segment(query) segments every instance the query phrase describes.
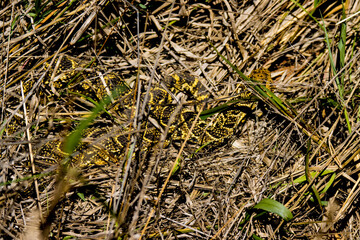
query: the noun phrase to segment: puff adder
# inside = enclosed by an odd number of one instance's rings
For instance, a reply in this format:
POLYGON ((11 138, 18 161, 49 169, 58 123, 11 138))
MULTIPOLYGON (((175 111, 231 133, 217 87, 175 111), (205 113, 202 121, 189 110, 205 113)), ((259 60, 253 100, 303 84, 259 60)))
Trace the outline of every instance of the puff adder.
MULTIPOLYGON (((71 157, 73 163, 79 166, 96 165, 103 165, 111 162, 116 163, 124 156, 129 140, 128 135, 134 132, 129 124, 132 118, 136 106, 134 92, 130 87, 113 72, 102 74, 100 69, 92 66, 92 71, 84 71, 86 64, 80 64, 70 57, 64 55, 57 63, 55 69, 47 66, 53 78, 48 78, 44 83, 44 90, 50 94, 59 94, 63 91, 69 91, 84 97, 88 97, 98 101, 110 93, 116 87, 120 86, 119 96, 106 109, 120 119, 123 124, 110 124, 103 126, 92 125, 84 131, 82 140, 71 157), (76 75, 76 81, 73 81, 76 75)), ((152 147, 159 143, 161 135, 168 129, 164 146, 168 146, 170 142, 177 143, 183 141, 195 119, 198 112, 197 106, 202 102, 211 100, 210 96, 202 86, 198 79, 186 75, 173 75, 165 80, 166 90, 159 85, 152 86, 147 104, 148 115, 146 115, 148 121, 143 121, 140 134, 142 135, 141 150, 150 151, 152 147), (198 104, 187 106, 177 110, 177 104, 173 97, 181 96, 198 104), (172 123, 170 119, 175 119, 172 123)), ((236 102, 223 110, 216 114, 209 120, 198 119, 188 141, 189 144, 199 147, 207 143, 213 147, 223 143, 227 139, 232 136, 238 127, 244 120, 248 112, 256 108, 256 101, 235 101, 239 99, 248 99, 252 94, 240 83, 234 95, 230 100, 236 102)), ((63 141, 54 140, 44 144, 37 153, 38 156, 52 164, 61 161, 67 154, 62 150, 64 145, 63 141)), ((262 69, 253 71, 249 77, 267 83, 271 80, 269 71, 262 69)), ((140 107, 145 100, 145 92, 140 97, 140 107)), ((27 90, 32 86, 28 83, 27 90)))

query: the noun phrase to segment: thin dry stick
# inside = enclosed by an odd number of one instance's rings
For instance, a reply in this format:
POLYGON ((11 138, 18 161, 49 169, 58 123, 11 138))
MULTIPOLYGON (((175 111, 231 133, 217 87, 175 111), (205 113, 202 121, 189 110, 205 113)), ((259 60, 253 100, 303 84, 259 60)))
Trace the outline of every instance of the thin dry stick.
MULTIPOLYGON (((114 206, 113 210, 115 211, 119 209, 120 203, 122 198, 122 194, 124 193, 127 181, 127 178, 129 174, 133 155, 135 149, 135 145, 137 141, 137 136, 130 136, 130 133, 129 135, 129 139, 131 138, 126 148, 126 152, 128 152, 128 148, 130 150, 128 155, 129 157, 125 156, 127 162, 126 163, 126 168, 125 173, 123 177, 119 195, 118 196, 118 200, 114 202, 114 206)), ((137 98, 135 111, 135 115, 132 123, 134 129, 136 128, 139 132, 140 130, 140 125, 142 124, 138 124, 138 120, 139 108, 141 92, 141 83, 139 77, 139 71, 137 71, 137 74, 135 92, 137 89, 137 94, 134 95, 134 101, 136 96, 137 98)), ((125 0, 137 13, 137 33, 139 36, 139 13, 138 9, 129 2, 125 0)), ((137 56, 138 70, 140 66, 140 57, 139 42, 137 42, 137 56)), ((116 177, 116 185, 118 185, 120 180, 119 179, 119 170, 116 177)), ((133 116, 133 112, 134 110, 132 108, 131 116, 133 116)), ((113 226, 115 222, 113 220, 112 225, 113 226)))
MULTIPOLYGON (((140 131, 141 124, 137 124, 137 119, 140 123, 141 122, 144 115, 148 100, 149 100, 151 87, 155 74, 158 63, 160 57, 161 51, 164 45, 165 36, 167 29, 169 25, 169 17, 165 26, 160 45, 155 61, 153 71, 151 72, 151 76, 148 85, 147 89, 142 106, 141 107, 141 112, 140 109, 140 105, 139 107, 141 92, 140 85, 140 81, 138 81, 138 87, 137 92, 138 90, 137 99, 137 103, 135 111, 134 124, 134 128, 136 128, 140 131)), ((129 160, 131 160, 132 154, 135 148, 135 144, 137 140, 136 135, 132 140, 132 151, 131 149, 129 160)), ((140 33, 138 31, 138 39, 137 43, 138 51, 138 64, 140 64, 139 40, 140 33)), ((124 186, 126 182, 126 177, 127 172, 125 172, 125 177, 124 175, 122 187, 124 186)), ((139 14, 138 10, 130 3, 127 1, 125 1, 137 11, 137 14, 139 14)), ((171 12, 174 6, 175 2, 174 0, 171 6, 170 10, 171 12)), ((139 31, 139 19, 138 17, 138 23, 137 28, 139 31)), ((130 171, 130 166, 126 169, 130 171)), ((118 205, 115 207, 118 208, 118 205)), ((170 11, 170 15, 171 17, 171 13, 170 11)), ((120 202, 120 198, 119 196, 119 200, 120 202)), ((139 75, 139 70, 138 73, 139 75)))
POLYGON ((169 221, 179 225, 186 228, 187 229, 181 229, 184 230, 190 230, 199 234, 204 235, 208 237, 210 237, 212 236, 208 234, 198 230, 195 228, 189 226, 178 221, 176 221, 161 214, 160 213, 160 217, 161 217, 169 221))
MULTIPOLYGON (((115 189, 115 184, 114 186, 113 184, 112 189, 110 197, 111 196, 109 203, 109 210, 112 206, 114 201, 113 202, 114 197, 113 197, 115 193, 116 187, 115 189)), ((112 218, 111 213, 111 211, 109 211, 108 215, 108 219, 106 225, 106 231, 109 232, 109 230, 111 223, 112 218)))
MULTIPOLYGON (((26 131, 27 139, 29 143, 28 142, 29 152, 29 158, 30 158, 32 174, 35 175, 36 172, 35 167, 33 153, 32 149, 32 145, 30 141, 31 140, 30 133, 28 125, 28 122, 26 108, 24 98, 25 100, 24 94, 22 80, 20 83, 21 89, 21 93, 23 101, 24 121, 25 119, 26 131)), ((37 202, 39 210, 40 221, 42 222, 43 220, 41 204, 39 192, 37 177, 34 181, 35 185, 35 189, 37 198, 37 202)))
POLYGON ((233 217, 230 218, 218 231, 211 239, 212 240, 218 237, 221 232, 232 220, 237 218, 238 214, 242 212, 249 202, 251 200, 248 200, 233 216, 233 217))
MULTIPOLYGON (((288 207, 290 203, 300 196, 302 196, 314 183, 316 179, 316 177, 315 177, 311 180, 312 181, 304 186, 306 188, 303 188, 295 194, 295 196, 290 199, 285 205, 287 207, 288 207)), ((312 162, 311 161, 319 151, 321 147, 323 142, 328 138, 331 132, 332 132, 339 121, 340 119, 340 114, 339 116, 332 128, 326 135, 323 139, 324 139, 322 143, 317 147, 313 154, 309 159, 309 162, 312 162)), ((329 165, 336 156, 337 155, 331 155, 331 156, 327 162, 323 165, 319 171, 319 174, 329 165)), ((299 198, 290 209, 290 210, 294 210, 300 202, 302 198, 299 198)))
POLYGON ((336 223, 338 220, 344 216, 344 212, 348 207, 349 209, 350 204, 354 201, 356 196, 359 194, 360 188, 358 187, 360 182, 360 178, 358 178, 357 182, 356 182, 344 203, 342 207, 339 211, 334 220, 332 221, 336 223))
MULTIPOLYGON (((129 226, 130 232, 134 229, 139 215, 140 207, 142 203, 145 194, 145 190, 149 176, 149 174, 145 174, 146 177, 145 178, 144 183, 146 184, 143 184, 141 191, 139 195, 140 196, 139 199, 137 207, 134 214, 131 222, 129 226)), ((142 58, 141 59, 140 50, 140 35, 138 35, 138 65, 136 82, 137 84, 140 80, 140 76, 139 78, 140 72, 140 66, 142 58)), ((145 23, 145 31, 146 33, 147 24, 147 20, 145 23)), ((145 42, 145 37, 144 40, 142 43, 142 47, 144 46, 145 42)), ((139 84, 134 85, 140 87, 142 86, 139 84)), ((151 166, 149 166, 149 169, 151 169, 151 166)), ((137 19, 138 21, 140 20, 138 19, 137 19)), ((140 92, 137 93, 140 94, 140 92)))
MULTIPOLYGON (((123 179, 117 201, 114 200, 113 210, 116 211, 119 209, 120 214, 123 210, 123 205, 125 202, 125 195, 120 207, 120 203, 122 198, 122 194, 124 193, 127 182, 127 178, 129 174, 132 160, 135 147, 137 140, 137 136, 131 135, 129 133, 129 139, 132 138, 127 145, 125 153, 129 152, 128 157, 125 155, 126 167, 123 179)), ((132 124, 134 129, 140 130, 141 124, 138 124, 139 106, 140 102, 141 90, 141 82, 139 76, 140 70, 140 61, 141 63, 140 54, 140 50, 139 37, 137 43, 137 62, 138 66, 135 89, 134 91, 137 91, 137 94, 134 94, 134 101, 137 96, 137 98, 135 111, 135 115, 132 124)), ((138 9, 129 2, 125 0, 137 13, 137 35, 140 36, 139 29, 139 13, 138 9)), ((119 186, 119 181, 120 169, 119 169, 116 176, 116 181, 115 186, 119 186)), ((115 223, 115 220, 112 220, 110 228, 112 229, 115 223)), ((134 113, 134 109, 131 110, 131 117, 134 113)), ((110 231, 106 238, 110 239, 110 231)), ((125 215, 127 210, 124 210, 125 215)))
POLYGON ((162 195, 169 181, 171 176, 175 169, 177 165, 178 160, 179 160, 181 155, 188 140, 192 132, 205 105, 206 104, 202 104, 201 108, 196 117, 188 133, 187 134, 185 139, 182 145, 174 162, 173 163, 172 169, 170 170, 166 180, 155 202, 154 206, 151 211, 148 218, 146 223, 141 233, 141 235, 139 239, 137 240, 141 240, 142 236, 144 236, 145 233, 148 225, 155 211, 156 206, 157 206, 160 201, 162 195))
MULTIPOLYGON (((160 156, 161 156, 165 140, 167 135, 168 135, 169 129, 171 125, 175 119, 175 117, 181 110, 183 106, 182 102, 181 104, 177 106, 177 107, 172 114, 168 122, 167 126, 165 130, 162 134, 160 138, 159 152, 156 157, 157 160, 156 160, 154 164, 148 167, 149 171, 144 175, 146 176, 143 182, 144 182, 141 192, 137 207, 137 209, 141 209, 141 205, 145 195, 146 187, 147 187, 150 180, 152 178, 160 160, 160 156)), ((134 229, 139 215, 139 210, 138 210, 133 214, 133 219, 130 225, 129 229, 134 229)))

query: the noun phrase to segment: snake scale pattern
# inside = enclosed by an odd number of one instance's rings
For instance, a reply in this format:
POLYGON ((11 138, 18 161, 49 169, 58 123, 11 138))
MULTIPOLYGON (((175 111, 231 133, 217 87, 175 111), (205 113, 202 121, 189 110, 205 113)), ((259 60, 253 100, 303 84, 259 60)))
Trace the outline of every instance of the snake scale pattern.
MULTIPOLYGON (((238 127, 244 120, 248 112, 256 108, 256 101, 235 101, 239 99, 247 99, 251 94, 242 83, 235 88, 234 96, 229 100, 235 102, 208 119, 196 119, 201 105, 212 100, 210 96, 197 78, 192 77, 187 74, 176 74, 163 81, 164 85, 156 84, 149 89, 147 98, 145 88, 140 97, 140 106, 147 100, 146 116, 142 122, 140 134, 141 146, 136 146, 147 151, 160 142, 160 137, 166 133, 164 144, 165 148, 171 143, 183 142, 194 121, 196 121, 187 143, 199 147, 207 144, 213 147, 223 143, 232 136, 238 127), (179 108, 176 99, 184 99, 195 104, 186 105, 179 108)), ((89 67, 88 63, 80 62, 74 58, 65 55, 56 59, 52 67, 47 64, 48 74, 43 83, 40 94, 46 95, 50 98, 55 95, 60 96, 70 93, 84 99, 91 99, 96 102, 116 92, 120 95, 106 106, 106 110, 121 124, 94 124, 82 131, 82 140, 71 156, 71 161, 78 166, 101 165, 118 162, 124 156, 130 140, 129 135, 135 132, 131 124, 136 109, 137 97, 134 90, 130 88, 126 82, 120 79, 115 72, 105 72, 96 66, 89 67)), ((44 162, 51 164, 57 163, 69 155, 63 151, 64 145, 64 140, 56 139, 45 143, 37 152, 37 158, 44 162)), ((270 82, 270 75, 268 70, 261 69, 252 71, 249 77, 262 82, 270 82)), ((25 93, 33 86, 32 82, 25 84, 25 93)))

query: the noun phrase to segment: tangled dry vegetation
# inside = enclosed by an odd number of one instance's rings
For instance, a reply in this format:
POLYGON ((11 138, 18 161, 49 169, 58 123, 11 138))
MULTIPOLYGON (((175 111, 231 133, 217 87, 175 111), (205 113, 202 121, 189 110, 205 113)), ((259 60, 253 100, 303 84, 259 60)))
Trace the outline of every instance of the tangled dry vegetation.
MULTIPOLYGON (((52 239, 149 239, 262 239, 359 239, 360 220, 358 207, 359 179, 358 167, 360 147, 359 128, 359 19, 360 1, 348 0, 343 5, 338 1, 226 1, 147 1, 105 0, 25 1, 0 1, 1 91, 0 194, 0 239, 40 239, 48 237, 52 239), (232 94, 235 83, 246 82, 239 71, 247 75, 254 69, 267 68, 273 80, 270 93, 263 94, 258 88, 251 88, 259 102, 258 107, 224 145, 198 152, 186 144, 164 148, 158 147, 146 152, 136 146, 141 142, 141 130, 129 133, 129 147, 134 153, 114 164, 81 168, 62 165, 36 166, 37 151, 48 139, 57 138, 63 139, 91 114, 97 103, 77 96, 70 92, 57 93, 57 89, 45 86, 45 82, 56 80, 56 74, 46 73, 45 63, 56 64, 57 57, 65 54, 90 63, 92 59, 105 72, 114 72, 134 88, 138 83, 142 92, 149 83, 161 83, 166 76, 185 71, 198 78, 215 100, 232 94), (22 95, 21 89, 29 82, 34 83, 31 90, 22 95), (14 120, 18 119, 14 132, 10 129, 14 120)), ((93 122, 120 125, 120 120, 99 113, 93 122)))

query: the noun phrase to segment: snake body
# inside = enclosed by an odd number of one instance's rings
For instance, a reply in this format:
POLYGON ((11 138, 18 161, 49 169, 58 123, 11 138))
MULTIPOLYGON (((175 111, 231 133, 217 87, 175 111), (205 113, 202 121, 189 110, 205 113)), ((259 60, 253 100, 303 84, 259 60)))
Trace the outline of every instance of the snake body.
MULTIPOLYGON (((159 143, 162 135, 166 133, 164 145, 168 146, 171 142, 183 142, 194 122, 194 126, 189 136, 188 142, 199 147, 205 144, 212 146, 217 146, 233 135, 237 128, 244 120, 247 114, 246 109, 252 111, 256 106, 256 102, 235 102, 216 114, 211 121, 195 118, 198 114, 200 104, 211 99, 203 88, 199 80, 188 75, 177 75, 170 76, 165 82, 166 90, 161 85, 156 85, 150 88, 148 96, 144 92, 140 97, 140 106, 147 100, 147 121, 142 122, 141 127, 142 149, 148 151, 153 146, 159 143), (173 98, 180 95, 184 97, 189 101, 196 102, 195 106, 191 106, 179 108, 173 98)), ((129 135, 134 131, 129 123, 134 116, 136 101, 135 92, 113 72, 103 74, 100 69, 92 66, 91 71, 83 71, 89 66, 85 63, 79 63, 71 57, 65 56, 58 58, 54 67, 46 66, 49 70, 49 74, 43 85, 43 93, 50 95, 62 95, 61 91, 67 91, 84 98, 89 98, 98 101, 110 94, 116 89, 120 96, 107 106, 107 110, 126 123, 121 128, 116 125, 102 126, 91 126, 82 132, 82 141, 76 148, 71 157, 73 162, 80 166, 93 165, 103 165, 112 162, 116 163, 124 156, 130 140, 129 135)), ((36 154, 48 163, 55 163, 61 161, 67 155, 64 151, 64 141, 58 140, 53 140, 44 144, 36 154)), ((253 71, 250 77, 265 82, 270 80, 270 73, 262 69, 253 71)), ((252 94, 240 83, 236 89, 235 96, 231 100, 242 98, 247 98, 252 94)), ((25 90, 31 89, 32 84, 26 84, 25 90)))

